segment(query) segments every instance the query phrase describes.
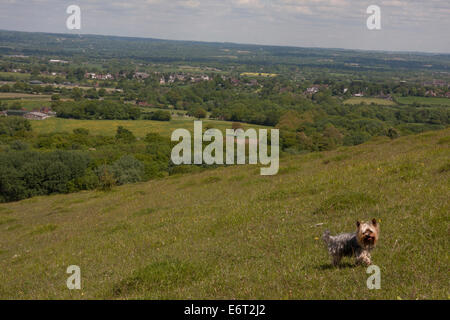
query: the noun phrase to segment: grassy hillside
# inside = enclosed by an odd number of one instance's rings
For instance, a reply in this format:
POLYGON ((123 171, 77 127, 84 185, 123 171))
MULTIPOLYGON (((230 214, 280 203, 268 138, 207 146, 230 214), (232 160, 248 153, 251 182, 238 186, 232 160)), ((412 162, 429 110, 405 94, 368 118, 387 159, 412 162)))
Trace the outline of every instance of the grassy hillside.
POLYGON ((239 166, 215 169, 192 175, 174 176, 150 182, 119 187, 110 192, 90 192, 34 198, 19 202, 0 205, 0 298, 110 298, 117 299, 140 298, 193 298, 344 299, 412 299, 449 298, 449 215, 450 129, 394 139, 380 138, 359 146, 341 148, 335 151, 282 158, 279 175, 269 177, 260 176, 257 166, 239 166), (381 233, 379 245, 373 252, 373 262, 381 268, 381 290, 368 290, 366 286, 367 275, 364 266, 355 267, 352 260, 345 260, 342 268, 333 268, 320 237, 324 229, 330 229, 333 233, 354 230, 356 219, 368 219, 373 217, 381 219, 381 233), (82 290, 68 290, 66 286, 66 268, 70 265, 80 265, 82 278, 82 290))

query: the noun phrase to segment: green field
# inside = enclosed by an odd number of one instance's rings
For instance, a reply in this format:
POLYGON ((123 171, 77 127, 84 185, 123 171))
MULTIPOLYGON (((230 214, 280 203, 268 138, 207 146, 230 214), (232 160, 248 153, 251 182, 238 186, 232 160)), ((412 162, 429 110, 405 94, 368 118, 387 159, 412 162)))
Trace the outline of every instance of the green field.
POLYGON ((406 97, 400 97, 396 98, 397 101, 402 104, 415 104, 413 103, 432 105, 445 105, 450 106, 450 99, 448 98, 432 97, 423 97, 410 96, 406 97))
POLYGON ((278 74, 269 73, 265 73, 249 72, 248 72, 241 73, 241 76, 254 77, 276 77, 277 75, 278 74))
MULTIPOLYGON (((42 99, 40 100, 23 100, 19 101, 24 109, 30 111, 35 110, 39 110, 43 107, 51 107, 51 101, 49 100, 42 99)), ((13 103, 18 101, 19 100, 15 100, 7 102, 9 105, 13 104, 13 103)))
POLYGON ((0 103, 5 105, 10 106, 17 103, 20 103, 22 108, 30 111, 34 110, 38 110, 43 107, 51 107, 51 95, 46 95, 44 94, 40 95, 34 94, 18 93, 0 92, 0 103))
POLYGON ((39 99, 37 100, 44 99, 42 100, 50 99, 51 97, 51 95, 40 95, 34 94, 20 93, 0 92, 0 99, 22 99, 27 100, 29 99, 34 100, 39 99))
MULTIPOLYGON (((108 135, 110 136, 115 134, 118 126, 122 126, 132 131, 138 137, 143 137, 150 132, 158 133, 164 136, 170 137, 174 129, 183 128, 193 131, 193 119, 182 119, 178 118, 174 119, 169 122, 162 121, 140 120, 80 120, 56 118, 51 118, 43 121, 31 121, 33 131, 39 133, 66 132, 71 132, 77 128, 88 128, 91 134, 108 135)), ((203 128, 209 125, 212 128, 216 128, 222 130, 232 127, 232 122, 209 120, 203 120, 203 128)), ((269 128, 262 126, 243 124, 244 129, 251 128, 269 128)))
MULTIPOLYGON (((385 137, 354 147, 342 147, 334 151, 282 158, 278 176, 261 177, 258 167, 249 165, 215 169, 188 175, 178 175, 148 182, 118 187, 109 192, 93 191, 33 198, 0 206, 0 299, 87 299, 100 298, 123 299, 210 299, 448 299, 450 294, 449 280, 449 248, 450 133, 448 129, 391 140, 385 137), (379 245, 373 252, 373 263, 381 268, 381 290, 368 290, 366 267, 354 265, 352 259, 345 260, 341 268, 331 267, 328 255, 320 238, 325 228, 334 233, 354 230, 356 219, 366 219, 377 217, 382 225, 379 245), (68 290, 66 269, 70 264, 81 267, 82 290, 68 290)), ((116 122, 100 121, 98 131, 111 132, 115 130, 116 122)), ((149 122, 131 122, 140 125, 139 134, 145 134, 149 122)), ((79 127, 82 122, 59 122, 67 128, 79 127)), ((48 126, 51 122, 33 122, 48 126)))
POLYGON ((396 103, 390 100, 378 98, 362 97, 352 97, 344 101, 344 104, 348 104, 352 105, 366 103, 364 104, 369 104, 373 103, 377 105, 396 105, 396 103))
POLYGON ((31 111, 34 110, 38 110, 43 107, 51 107, 51 95, 39 95, 25 94, 11 93, 9 96, 8 93, 0 93, 0 102, 9 106, 14 105, 12 104, 20 103, 23 109, 31 111))
MULTIPOLYGON (((172 108, 164 109, 165 108, 151 107, 140 107, 141 111, 144 113, 146 113, 158 111, 167 111, 171 113, 172 119, 178 119, 178 120, 182 119, 186 120, 190 119, 191 120, 195 119, 195 117, 187 115, 188 111, 186 110, 180 110, 172 108)), ((206 120, 211 114, 211 112, 206 111, 206 120)))
POLYGON ((27 73, 23 73, 7 72, 0 72, 0 77, 9 77, 13 78, 13 79, 18 81, 22 80, 27 81, 25 80, 30 80, 31 74, 27 73))
MULTIPOLYGON (((0 77, 10 77, 16 81, 26 81, 31 80, 33 79, 30 73, 26 73, 10 72, 0 72, 0 77)), ((39 75, 39 77, 52 79, 56 78, 56 76, 48 75, 39 75)))

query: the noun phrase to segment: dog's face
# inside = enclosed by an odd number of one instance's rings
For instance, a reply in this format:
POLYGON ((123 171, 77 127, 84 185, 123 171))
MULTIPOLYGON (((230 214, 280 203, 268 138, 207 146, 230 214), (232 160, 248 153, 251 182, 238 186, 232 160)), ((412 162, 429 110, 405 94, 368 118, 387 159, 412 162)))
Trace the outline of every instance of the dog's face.
POLYGON ((376 219, 373 219, 369 222, 363 222, 357 221, 356 226, 357 224, 357 239, 359 244, 364 248, 373 248, 376 244, 378 240, 379 234, 379 223, 377 223, 376 219))

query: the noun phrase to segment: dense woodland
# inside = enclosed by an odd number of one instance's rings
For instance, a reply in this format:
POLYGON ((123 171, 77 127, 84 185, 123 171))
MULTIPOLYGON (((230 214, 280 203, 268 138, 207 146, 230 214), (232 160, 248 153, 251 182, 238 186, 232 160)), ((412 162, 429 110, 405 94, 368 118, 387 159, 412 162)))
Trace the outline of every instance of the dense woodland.
POLYGON ((150 133, 142 140, 138 141, 131 131, 119 126, 115 136, 111 137, 90 134, 89 130, 82 128, 76 129, 72 132, 43 135, 37 135, 33 134, 29 121, 18 117, 0 118, 0 134, 2 141, 2 149, 0 153, 0 202, 18 200, 38 195, 72 192, 82 190, 99 188, 106 190, 113 186, 133 182, 143 181, 173 173, 175 168, 171 168, 169 163, 171 146, 169 139, 150 133))

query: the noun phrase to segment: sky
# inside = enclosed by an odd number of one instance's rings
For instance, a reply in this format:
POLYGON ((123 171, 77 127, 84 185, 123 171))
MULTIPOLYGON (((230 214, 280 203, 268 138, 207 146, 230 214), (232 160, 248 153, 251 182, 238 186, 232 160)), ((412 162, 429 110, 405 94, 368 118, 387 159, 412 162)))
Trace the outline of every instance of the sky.
POLYGON ((261 0, 0 0, 0 29, 8 30, 111 35, 180 40, 186 40, 308 47, 338 48, 372 50, 434 52, 443 53, 450 53, 450 0, 261 0), (69 16, 66 12, 68 5, 78 5, 81 10, 81 30, 67 30, 66 21, 69 16), (365 22, 371 15, 365 12, 370 5, 376 5, 380 8, 381 30, 369 30, 365 22))

